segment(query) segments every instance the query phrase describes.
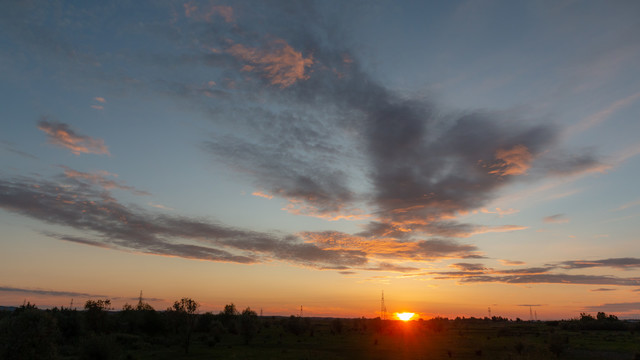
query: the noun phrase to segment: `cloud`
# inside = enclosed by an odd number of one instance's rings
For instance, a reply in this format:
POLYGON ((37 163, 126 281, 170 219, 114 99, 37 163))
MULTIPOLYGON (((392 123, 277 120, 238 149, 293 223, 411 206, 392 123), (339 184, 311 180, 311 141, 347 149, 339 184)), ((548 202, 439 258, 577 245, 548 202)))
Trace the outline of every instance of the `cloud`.
POLYGON ((618 289, 610 288, 596 288, 598 289, 593 289, 589 291, 596 292, 602 292, 615 291, 618 289))
POLYGON ((497 149, 495 153, 495 160, 492 164, 488 166, 490 170, 489 173, 501 176, 518 175, 526 175, 528 169, 530 168, 533 157, 525 145, 516 145, 509 149, 497 149))
POLYGON ((640 268, 640 258, 609 258, 608 259, 594 260, 581 260, 565 261, 560 263, 559 267, 566 269, 579 269, 586 268, 605 267, 609 267, 626 270, 640 268))
POLYGON ((374 271, 378 271, 399 272, 403 273, 414 272, 421 270, 419 269, 414 267, 406 266, 401 266, 389 263, 379 263, 378 265, 371 267, 364 268, 363 270, 374 271))
POLYGON ((631 104, 640 99, 640 92, 637 92, 626 97, 615 101, 608 106, 602 110, 584 119, 578 123, 566 129, 567 134, 570 135, 576 132, 584 131, 603 122, 607 119, 614 113, 623 108, 631 104))
POLYGON ((553 215, 547 216, 543 218, 543 222, 548 223, 554 223, 558 224, 563 223, 568 223, 569 219, 563 214, 557 214, 553 215))
MULTIPOLYGON (((458 280, 463 283, 498 283, 521 284, 533 284, 537 283, 558 284, 600 285, 636 286, 640 286, 640 279, 634 278, 624 278, 602 275, 580 275, 558 274, 537 274, 533 275, 520 275, 498 276, 481 275, 479 276, 467 276, 458 280)), ((448 277, 440 277, 445 280, 448 277)))
POLYGON ((350 271, 339 271, 340 274, 345 275, 356 275, 357 273, 358 272, 350 271))
POLYGON ((29 159, 36 160, 39 159, 35 156, 26 152, 20 150, 16 148, 15 147, 12 143, 0 140, 0 147, 4 150, 18 155, 29 159))
POLYGON ((104 171, 100 171, 93 173, 89 173, 77 171, 65 166, 61 166, 64 170, 64 175, 68 178, 74 179, 82 181, 87 181, 88 183, 98 185, 106 190, 117 189, 130 191, 134 194, 147 196, 152 194, 145 191, 138 190, 133 187, 125 185, 119 182, 113 180, 107 179, 108 176, 113 177, 118 177, 118 175, 104 171))
POLYGON ((472 272, 480 272, 486 270, 486 269, 483 264, 471 263, 457 263, 449 265, 452 267, 463 271, 472 272))
POLYGON ((94 100, 101 103, 106 103, 106 101, 104 97, 94 97, 94 100))
MULTIPOLYGON (((533 180, 593 169, 602 165, 593 153, 576 157, 558 148, 560 129, 552 123, 523 121, 529 114, 514 111, 504 112, 483 110, 447 111, 437 104, 424 98, 411 98, 392 89, 369 73, 358 57, 348 50, 351 45, 338 29, 345 24, 329 23, 311 2, 284 6, 274 5, 269 10, 273 16, 266 18, 249 10, 235 19, 233 32, 223 24, 211 25, 207 32, 195 33, 196 38, 207 39, 207 47, 215 50, 201 55, 202 62, 234 79, 236 87, 230 96, 243 102, 241 106, 230 105, 226 110, 207 108, 217 123, 228 117, 230 131, 213 135, 206 147, 218 161, 223 162, 270 195, 287 200, 284 211, 327 219, 371 220, 366 229, 358 235, 373 239, 385 236, 408 241, 418 241, 427 237, 464 237, 491 232, 523 230, 527 227, 517 224, 486 226, 457 222, 458 215, 483 208, 495 199, 500 189, 526 177, 533 180), (295 33, 288 31, 291 21, 301 25, 295 33), (259 74, 265 81, 255 82, 249 74, 259 74)), ((505 216, 511 209, 500 212, 505 216)))
POLYGON ((161 204, 156 204, 152 202, 149 202, 146 204, 152 207, 164 210, 176 210, 172 208, 161 204))
POLYGON ((640 205, 640 200, 634 200, 636 201, 629 202, 622 205, 615 209, 612 210, 610 210, 615 212, 620 211, 633 207, 640 205))
POLYGON ((508 209, 495 208, 495 212, 488 209, 484 208, 483 207, 480 211, 480 212, 488 214, 496 214, 502 217, 506 215, 509 215, 514 214, 519 212, 520 210, 510 208, 508 209))
POLYGON ((340 250, 359 251, 368 254, 370 258, 416 261, 430 261, 449 258, 476 258, 482 256, 475 245, 461 244, 454 240, 448 239, 433 239, 414 241, 401 241, 393 238, 352 235, 333 231, 323 232, 304 232, 298 235, 321 248, 329 250, 340 250))
POLYGON ((589 306, 585 308, 586 311, 599 312, 623 312, 623 313, 640 310, 640 302, 626 302, 624 303, 605 303, 607 304, 589 306))
POLYGON ((256 191, 252 193, 253 196, 262 197, 262 198, 271 199, 273 198, 273 196, 259 191, 256 191))
POLYGON ((316 267, 329 266, 343 266, 347 267, 362 266, 368 262, 367 254, 358 250, 337 250, 323 249, 313 244, 305 243, 295 236, 277 236, 272 234, 238 229, 201 220, 182 217, 147 213, 136 207, 125 207, 103 189, 98 190, 84 183, 71 182, 63 184, 21 178, 13 180, 0 179, 0 208, 49 223, 79 230, 88 235, 82 237, 48 233, 47 235, 66 241, 127 251, 204 260, 243 263, 247 264, 269 261, 285 261, 300 265, 316 267))
POLYGON ((42 120, 38 122, 38 128, 48 135, 48 140, 51 144, 69 149, 73 154, 78 155, 82 153, 105 154, 109 155, 108 149, 104 144, 104 140, 78 134, 65 123, 53 122, 42 120))
POLYGON ((106 298, 106 295, 95 294, 74 292, 66 291, 46 290, 40 289, 31 289, 11 287, 4 286, 0 286, 0 292, 19 293, 29 294, 50 296, 71 297, 82 297, 95 298, 99 297, 106 298))
POLYGON ((521 261, 517 261, 502 259, 498 260, 504 265, 511 266, 518 266, 525 265, 525 262, 521 261))
POLYGON ((91 108, 98 110, 104 110, 104 106, 100 105, 91 105, 91 108))
POLYGON ((227 51, 235 57, 247 63, 241 70, 251 72, 256 70, 269 80, 272 85, 278 85, 283 88, 293 85, 296 81, 309 79, 309 75, 305 74, 306 68, 311 66, 314 63, 312 57, 305 58, 302 53, 295 50, 283 39, 273 39, 262 49, 248 47, 242 44, 233 44, 227 51))

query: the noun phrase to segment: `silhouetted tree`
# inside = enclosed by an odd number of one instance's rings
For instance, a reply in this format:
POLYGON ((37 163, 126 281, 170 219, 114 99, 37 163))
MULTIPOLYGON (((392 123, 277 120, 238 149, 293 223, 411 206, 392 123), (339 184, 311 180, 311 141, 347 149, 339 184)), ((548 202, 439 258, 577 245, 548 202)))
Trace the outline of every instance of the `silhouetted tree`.
POLYGON ((173 306, 171 310, 180 318, 185 330, 185 341, 184 343, 185 353, 188 353, 190 343, 191 335, 195 326, 196 317, 196 313, 199 307, 198 303, 192 299, 188 298, 183 298, 179 301, 175 301, 173 306))
POLYGON ((55 319, 49 312, 38 310, 35 305, 25 304, 17 309, 9 316, 3 319, 0 323, 0 358, 5 359, 23 359, 28 360, 35 359, 52 359, 56 358, 56 344, 59 334, 55 319))
POLYGON ((224 309, 218 315, 221 322, 227 331, 232 334, 238 334, 238 318, 240 314, 237 310, 235 305, 232 303, 225 305, 224 309))
POLYGON ((249 344, 257 332, 259 326, 259 322, 258 317, 256 312, 247 307, 242 313, 240 319, 240 323, 241 333, 245 342, 245 344, 249 344))
POLYGON ((99 300, 95 301, 91 300, 87 300, 84 306, 86 313, 86 318, 87 324, 89 329, 97 333, 105 332, 107 329, 107 311, 110 310, 111 302, 108 298, 104 300, 99 300))

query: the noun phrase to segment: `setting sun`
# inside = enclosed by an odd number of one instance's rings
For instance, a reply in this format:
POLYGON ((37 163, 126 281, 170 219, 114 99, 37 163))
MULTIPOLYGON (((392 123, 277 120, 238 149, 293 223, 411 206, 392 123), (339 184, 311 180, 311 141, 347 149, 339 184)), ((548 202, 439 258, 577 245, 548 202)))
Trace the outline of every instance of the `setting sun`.
POLYGON ((402 313, 395 313, 396 317, 401 320, 404 321, 409 321, 415 314, 416 313, 404 312, 402 313))

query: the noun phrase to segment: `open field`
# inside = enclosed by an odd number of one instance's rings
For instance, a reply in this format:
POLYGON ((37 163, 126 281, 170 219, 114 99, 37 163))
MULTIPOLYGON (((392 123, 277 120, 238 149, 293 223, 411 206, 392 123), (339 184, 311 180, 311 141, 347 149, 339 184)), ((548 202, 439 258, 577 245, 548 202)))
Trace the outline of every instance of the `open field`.
POLYGON ((407 321, 371 319, 337 319, 288 317, 260 317, 248 309, 239 314, 233 307, 217 314, 208 313, 199 315, 176 311, 157 312, 151 309, 143 310, 114 311, 39 310, 34 307, 22 307, 16 310, 0 312, 0 334, 2 357, 9 359, 273 359, 552 359, 640 359, 640 324, 604 317, 596 319, 588 316, 578 320, 541 322, 513 321, 504 318, 482 319, 437 319, 407 321))

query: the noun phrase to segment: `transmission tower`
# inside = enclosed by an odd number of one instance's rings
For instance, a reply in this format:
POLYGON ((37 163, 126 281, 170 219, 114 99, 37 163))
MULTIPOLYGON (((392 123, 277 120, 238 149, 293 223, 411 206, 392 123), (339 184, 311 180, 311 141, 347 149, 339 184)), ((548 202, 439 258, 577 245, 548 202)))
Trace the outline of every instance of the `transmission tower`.
POLYGON ((139 309, 142 308, 143 301, 142 294, 142 289, 140 292, 138 306, 139 309))
POLYGON ((533 321, 534 319, 532 310, 532 306, 530 306, 530 320, 533 321))
POLYGON ((303 307, 301 304, 300 309, 300 313, 299 317, 301 317, 302 319, 303 315, 303 307))
POLYGON ((386 320, 387 312, 387 311, 384 298, 384 290, 382 290, 381 305, 381 309, 380 311, 382 320, 386 320))
POLYGON ((491 309, 492 308, 488 307, 488 315, 490 319, 492 318, 491 309))

